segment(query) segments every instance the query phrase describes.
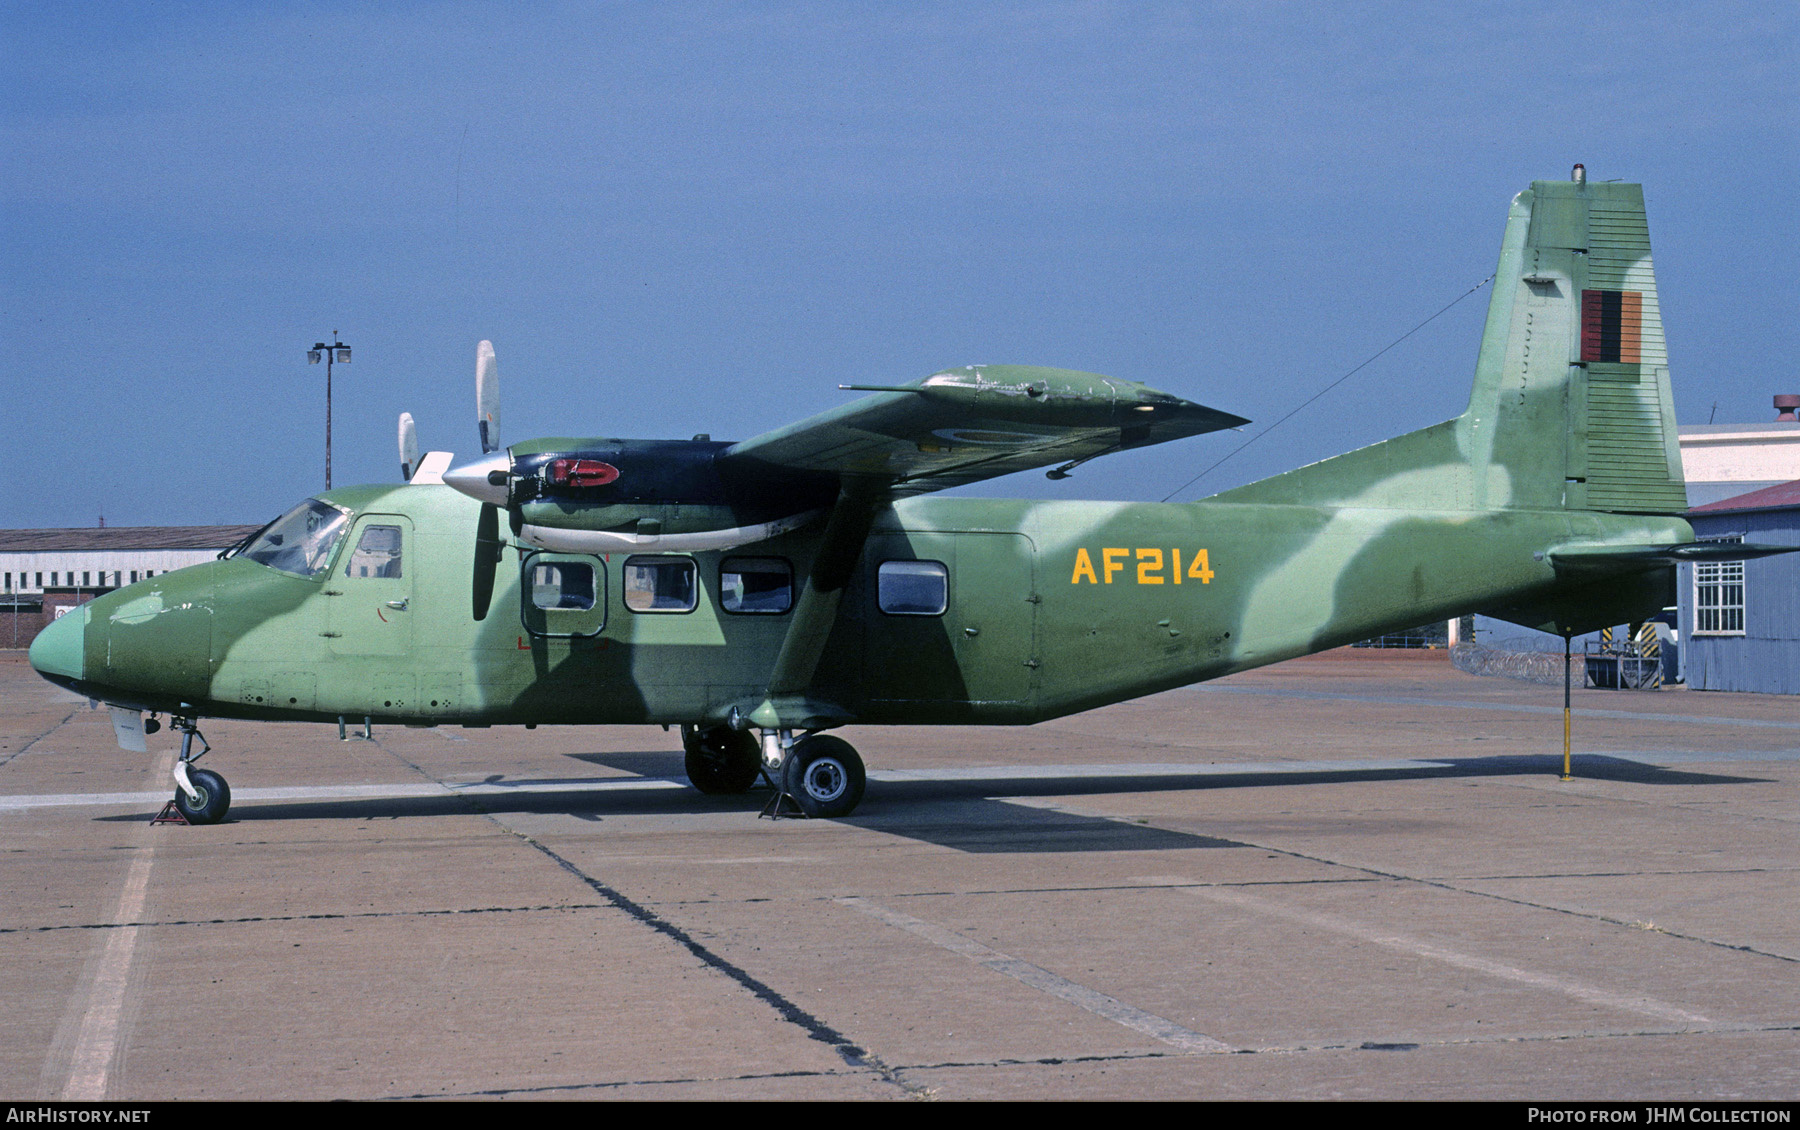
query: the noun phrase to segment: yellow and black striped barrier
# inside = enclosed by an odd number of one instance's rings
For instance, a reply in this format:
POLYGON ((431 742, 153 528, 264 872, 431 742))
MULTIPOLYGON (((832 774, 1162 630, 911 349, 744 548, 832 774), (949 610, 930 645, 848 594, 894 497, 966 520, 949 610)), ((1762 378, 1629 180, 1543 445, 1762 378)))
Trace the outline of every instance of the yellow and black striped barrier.
POLYGON ((1637 684, 1641 689, 1659 689, 1663 682, 1663 666, 1661 661, 1660 640, 1655 622, 1647 622, 1638 626, 1634 635, 1636 653, 1645 662, 1642 681, 1637 684))

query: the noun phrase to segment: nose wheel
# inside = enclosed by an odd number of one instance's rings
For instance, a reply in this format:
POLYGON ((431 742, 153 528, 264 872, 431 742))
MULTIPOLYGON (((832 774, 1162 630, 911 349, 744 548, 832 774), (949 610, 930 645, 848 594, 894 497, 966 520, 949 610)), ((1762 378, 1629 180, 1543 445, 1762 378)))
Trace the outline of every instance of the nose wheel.
MULTIPOLYGON (((164 808, 165 816, 171 806, 187 824, 216 824, 224 819, 229 809, 231 797, 229 786, 222 776, 209 770, 194 768, 192 764, 211 749, 192 719, 172 718, 171 723, 182 732, 181 752, 174 768, 174 775, 177 786, 173 800, 164 808), (195 738, 200 744, 197 752, 194 748, 195 738)), ((156 822, 162 822, 166 817, 159 817, 156 822)))
POLYGON ((197 769, 188 772, 188 787, 192 793, 178 787, 172 803, 189 824, 215 824, 223 820, 230 806, 230 789, 223 777, 209 770, 197 769))

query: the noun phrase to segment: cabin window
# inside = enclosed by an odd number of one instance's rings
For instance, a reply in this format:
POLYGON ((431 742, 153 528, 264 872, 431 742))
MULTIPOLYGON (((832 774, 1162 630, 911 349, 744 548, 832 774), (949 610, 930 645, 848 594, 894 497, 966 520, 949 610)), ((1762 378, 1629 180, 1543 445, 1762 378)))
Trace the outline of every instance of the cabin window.
POLYGON ((370 524, 365 526, 355 548, 351 554, 345 571, 347 576, 398 579, 403 577, 402 540, 401 526, 370 524))
MULTIPOLYGON (((1694 634, 1699 635, 1745 635, 1745 596, 1744 563, 1740 561, 1705 561, 1694 565, 1694 603, 1695 613, 1694 634)), ((1711 540, 1741 544, 1741 536, 1711 540)))
POLYGON ((793 605, 793 575, 791 566, 785 559, 765 557, 738 557, 725 559, 720 566, 720 602, 725 612, 755 614, 778 614, 787 612, 793 605))
POLYGON ((934 561, 912 560, 894 560, 881 563, 878 568, 877 603, 882 612, 895 615, 913 615, 932 616, 941 615, 947 607, 947 570, 944 564, 934 561))
POLYGON ((537 563, 531 567, 529 588, 532 605, 540 609, 585 611, 594 608, 596 601, 595 573, 592 564, 577 562, 560 561, 552 563, 537 563))
POLYGON ((697 580, 694 560, 685 557, 633 556, 624 563, 624 598, 627 608, 637 612, 689 612, 697 606, 697 580))
POLYGON ((606 574, 600 559, 587 555, 534 552, 526 555, 521 563, 520 583, 522 624, 533 636, 567 638, 593 638, 604 629, 607 615, 606 574))

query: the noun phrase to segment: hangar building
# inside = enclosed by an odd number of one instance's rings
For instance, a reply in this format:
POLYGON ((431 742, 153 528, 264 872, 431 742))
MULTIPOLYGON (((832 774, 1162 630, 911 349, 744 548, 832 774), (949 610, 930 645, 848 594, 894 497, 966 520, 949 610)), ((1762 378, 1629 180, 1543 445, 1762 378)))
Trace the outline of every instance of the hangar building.
POLYGON ((73 528, 0 531, 0 648, 26 647, 46 623, 99 594, 148 577, 209 560, 262 527, 255 525, 236 526, 73 528))

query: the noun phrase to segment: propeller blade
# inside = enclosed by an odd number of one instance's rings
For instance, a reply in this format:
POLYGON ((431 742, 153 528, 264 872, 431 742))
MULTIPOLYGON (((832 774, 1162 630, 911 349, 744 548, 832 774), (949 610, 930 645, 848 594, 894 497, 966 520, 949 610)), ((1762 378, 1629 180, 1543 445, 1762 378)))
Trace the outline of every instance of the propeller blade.
POLYGON ((471 594, 473 619, 481 622, 488 614, 504 545, 499 533, 499 505, 507 501, 510 457, 502 451, 499 436, 499 403, 497 362, 492 342, 482 339, 477 348, 476 382, 477 420, 483 455, 491 457, 446 472, 445 483, 481 501, 474 553, 471 594))
POLYGON ((498 564, 501 558, 504 543, 500 541, 498 520, 499 510, 495 505, 483 503, 479 514, 473 566, 472 594, 472 612, 474 621, 482 621, 487 616, 493 595, 498 564))
POLYGON ((483 340, 477 346, 476 389, 478 425, 483 454, 499 451, 499 399, 496 355, 491 341, 483 340))
POLYGON ((419 465, 419 449, 414 419, 410 413, 402 412, 399 417, 398 428, 398 442, 403 481, 410 482, 419 465))

